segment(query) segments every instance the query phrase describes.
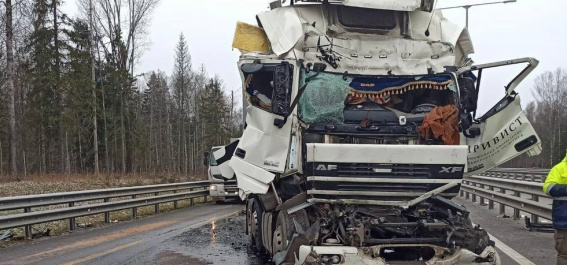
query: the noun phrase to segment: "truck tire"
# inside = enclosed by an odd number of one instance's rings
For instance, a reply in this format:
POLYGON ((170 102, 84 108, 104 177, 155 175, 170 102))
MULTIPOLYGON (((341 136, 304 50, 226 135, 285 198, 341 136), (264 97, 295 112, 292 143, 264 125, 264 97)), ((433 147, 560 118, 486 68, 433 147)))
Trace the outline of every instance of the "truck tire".
POLYGON ((288 215, 285 211, 279 211, 277 215, 275 227, 273 237, 273 253, 274 255, 279 252, 286 251, 288 242, 290 238, 290 233, 292 232, 293 228, 291 225, 288 215))
POLYGON ((289 215, 286 210, 279 211, 276 218, 276 223, 274 227, 273 242, 273 254, 276 254, 277 252, 286 251, 293 234, 297 232, 295 228, 294 219, 306 230, 309 226, 308 214, 303 209, 289 215))
POLYGON ((247 215, 249 236, 249 242, 251 247, 252 245, 253 250, 259 254, 265 254, 266 250, 264 246, 261 233, 262 233, 262 216, 264 212, 263 208, 261 204, 258 199, 250 199, 248 202, 248 211, 247 215))

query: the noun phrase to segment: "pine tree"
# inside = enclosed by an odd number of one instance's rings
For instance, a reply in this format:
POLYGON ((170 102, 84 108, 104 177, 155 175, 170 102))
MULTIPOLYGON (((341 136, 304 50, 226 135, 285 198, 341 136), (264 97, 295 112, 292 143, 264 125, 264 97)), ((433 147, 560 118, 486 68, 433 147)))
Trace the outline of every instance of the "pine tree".
POLYGON ((189 131, 187 130, 189 117, 191 110, 189 103, 191 81, 191 57, 188 50, 188 46, 183 33, 181 33, 176 47, 175 62, 172 79, 173 87, 173 92, 177 109, 178 111, 177 116, 178 120, 177 125, 177 134, 178 148, 177 153, 178 171, 187 174, 188 172, 188 163, 189 159, 188 152, 188 143, 187 139, 189 131))
POLYGON ((59 19, 57 13, 51 11, 57 8, 59 1, 36 0, 33 7, 34 19, 33 23, 34 29, 31 35, 29 44, 31 63, 29 71, 32 81, 32 86, 27 95, 30 101, 28 113, 29 117, 29 127, 34 128, 33 133, 37 137, 37 146, 41 146, 38 151, 41 158, 39 163, 40 171, 61 171, 60 166, 55 166, 56 162, 62 160, 61 153, 61 148, 56 148, 62 145, 62 138, 60 127, 61 110, 64 104, 61 99, 63 92, 61 89, 59 76, 60 70, 60 54, 58 40, 55 36, 59 34, 57 27, 59 19), (53 13, 54 17, 50 17, 53 13))

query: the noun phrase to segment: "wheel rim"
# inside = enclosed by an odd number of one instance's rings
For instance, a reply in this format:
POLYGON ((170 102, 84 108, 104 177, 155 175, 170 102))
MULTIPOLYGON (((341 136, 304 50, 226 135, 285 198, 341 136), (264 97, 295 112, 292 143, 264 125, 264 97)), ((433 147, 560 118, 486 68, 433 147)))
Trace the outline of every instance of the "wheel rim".
POLYGON ((253 209, 252 216, 252 222, 253 220, 252 229, 252 235, 255 236, 258 234, 258 215, 256 211, 254 210, 253 209))
POLYGON ((248 220, 247 225, 249 238, 250 244, 251 246, 255 245, 255 242, 253 232, 253 226, 252 222, 253 222, 252 216, 253 208, 252 209, 253 204, 250 204, 250 206, 248 210, 247 211, 247 218, 248 220))
POLYGON ((277 253, 285 250, 286 241, 285 243, 282 232, 282 228, 281 225, 279 225, 274 232, 274 234, 273 239, 274 237, 273 243, 273 247, 274 253, 277 253))

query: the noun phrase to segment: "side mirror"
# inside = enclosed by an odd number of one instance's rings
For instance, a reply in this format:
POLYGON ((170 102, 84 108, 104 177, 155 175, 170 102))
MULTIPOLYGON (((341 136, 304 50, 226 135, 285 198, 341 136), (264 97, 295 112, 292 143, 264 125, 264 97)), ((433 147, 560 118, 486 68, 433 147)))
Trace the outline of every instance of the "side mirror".
POLYGON ((204 152, 203 162, 204 166, 209 166, 209 159, 210 153, 208 152, 204 152))

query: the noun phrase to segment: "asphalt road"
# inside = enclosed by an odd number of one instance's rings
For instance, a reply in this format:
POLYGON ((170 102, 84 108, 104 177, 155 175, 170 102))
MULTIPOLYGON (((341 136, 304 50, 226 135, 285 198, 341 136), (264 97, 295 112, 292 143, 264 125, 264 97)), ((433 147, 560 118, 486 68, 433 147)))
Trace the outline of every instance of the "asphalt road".
MULTIPOLYGON (((98 228, 79 230, 73 233, 61 236, 37 240, 16 246, 0 249, 0 264, 154 264, 266 264, 268 260, 254 255, 249 250, 245 233, 245 218, 241 212, 245 207, 241 204, 206 204, 166 213, 133 221, 109 225, 98 228)), ((555 264, 555 251, 553 247, 553 233, 530 232, 523 228, 523 221, 499 217, 497 212, 486 207, 460 198, 454 198, 457 203, 465 205, 470 211, 473 222, 486 229, 495 239, 503 264, 541 265, 555 264)))
POLYGON ((141 219, 93 229, 80 231, 70 234, 56 237, 40 239, 23 245, 0 249, 0 264, 165 264, 263 264, 258 258, 247 252, 246 239, 244 232, 245 223, 237 220, 245 220, 241 213, 244 208, 243 204, 206 204, 141 219))
MULTIPOLYGON (((496 204, 495 209, 489 210, 487 206, 476 203, 457 197, 452 200, 463 205, 470 211, 471 220, 486 230, 493 238, 496 238, 496 246, 502 260, 503 265, 513 264, 530 265, 528 264, 547 265, 555 265, 556 261, 556 252, 554 248, 554 242, 553 233, 537 232, 531 232, 526 230, 524 220, 520 219, 516 220, 510 217, 504 217, 498 214, 498 205, 496 204)), ((507 210, 508 216, 511 216, 511 209, 507 210)))

